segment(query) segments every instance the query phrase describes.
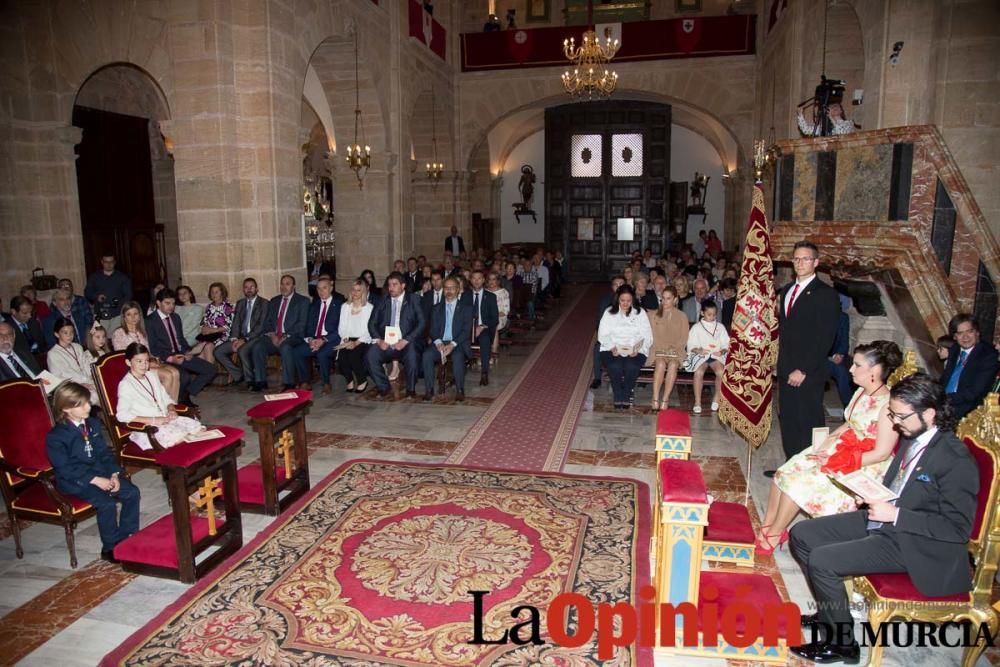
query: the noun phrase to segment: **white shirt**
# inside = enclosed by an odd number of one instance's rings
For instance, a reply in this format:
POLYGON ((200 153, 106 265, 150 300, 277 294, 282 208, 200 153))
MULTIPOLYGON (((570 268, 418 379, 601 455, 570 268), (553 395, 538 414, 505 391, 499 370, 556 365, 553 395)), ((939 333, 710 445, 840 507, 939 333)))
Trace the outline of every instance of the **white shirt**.
POLYGON ((700 320, 691 327, 688 338, 687 349, 689 353, 695 348, 711 349, 709 356, 720 361, 724 361, 726 355, 721 353, 721 350, 728 350, 729 344, 729 335, 724 325, 718 321, 711 323, 700 320))
POLYGON ((373 309, 373 305, 369 303, 364 304, 360 312, 356 315, 352 314, 352 307, 350 303, 345 303, 341 306, 341 310, 338 328, 338 333, 343 342, 351 338, 357 338, 360 343, 371 343, 372 341, 368 328, 368 322, 373 309))
POLYGON ((544 264, 540 264, 535 267, 538 274, 540 283, 540 289, 545 290, 549 283, 549 269, 544 264))
POLYGON ((648 355, 652 340, 652 333, 648 319, 644 312, 634 308, 627 317, 622 310, 612 315, 609 308, 603 315, 599 325, 598 336, 601 351, 610 351, 615 347, 630 347, 640 342, 638 353, 648 355))
POLYGON ((451 251, 453 256, 457 257, 460 255, 459 242, 459 236, 450 236, 449 239, 451 246, 451 251))
MULTIPOLYGON (((802 281, 796 280, 796 282, 799 286, 798 292, 795 296, 797 301, 803 294, 810 283, 817 277, 815 273, 802 281)), ((783 313, 788 313, 788 307, 793 292, 795 292, 795 286, 793 285, 788 289, 783 302, 783 313)))
POLYGON ((433 305, 437 305, 441 300, 443 296, 443 289, 437 289, 439 290, 434 290, 433 305))
POLYGON ((89 351, 85 350, 78 343, 71 343, 68 349, 57 344, 47 352, 47 362, 48 370, 55 376, 63 380, 69 380, 86 385, 93 385, 94 381, 90 374, 90 370, 93 359, 89 351))

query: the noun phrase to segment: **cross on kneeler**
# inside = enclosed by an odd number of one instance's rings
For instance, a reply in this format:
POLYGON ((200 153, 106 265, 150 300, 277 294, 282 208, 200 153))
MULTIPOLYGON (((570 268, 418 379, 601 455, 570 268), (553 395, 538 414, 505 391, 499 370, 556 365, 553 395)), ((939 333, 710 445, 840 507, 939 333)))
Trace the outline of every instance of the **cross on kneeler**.
POLYGON ((276 446, 276 452, 284 457, 285 478, 290 480, 292 472, 292 449, 294 445, 294 438, 292 434, 289 430, 284 430, 281 435, 276 446))
POLYGON ((212 536, 216 535, 216 519, 213 499, 221 497, 222 493, 220 482, 209 475, 197 491, 198 497, 195 503, 198 508, 204 507, 207 509, 208 533, 212 536))

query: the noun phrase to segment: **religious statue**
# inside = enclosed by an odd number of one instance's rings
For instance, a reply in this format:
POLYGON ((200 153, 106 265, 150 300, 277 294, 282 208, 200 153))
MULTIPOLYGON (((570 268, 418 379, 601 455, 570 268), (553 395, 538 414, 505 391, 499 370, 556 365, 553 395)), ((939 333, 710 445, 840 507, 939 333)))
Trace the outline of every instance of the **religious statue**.
POLYGON ((692 182, 690 186, 691 200, 691 204, 689 208, 704 208, 704 203, 707 190, 707 186, 710 179, 709 175, 703 175, 696 171, 692 182))
POLYGON ((525 210, 532 210, 534 185, 536 178, 532 165, 523 165, 521 169, 521 174, 518 187, 522 197, 522 208, 525 210))

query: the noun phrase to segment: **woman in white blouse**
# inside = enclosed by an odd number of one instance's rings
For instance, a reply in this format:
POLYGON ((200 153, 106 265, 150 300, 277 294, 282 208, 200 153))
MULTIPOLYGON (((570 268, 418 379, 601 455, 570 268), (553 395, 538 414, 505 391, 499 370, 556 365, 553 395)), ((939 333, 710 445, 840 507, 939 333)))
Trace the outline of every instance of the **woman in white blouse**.
MULTIPOLYGON (((195 419, 179 416, 174 403, 161 384, 155 372, 150 373, 150 357, 148 347, 139 343, 131 343, 126 349, 126 363, 130 369, 119 384, 116 417, 120 422, 136 422, 157 427, 155 435, 157 442, 164 447, 169 447, 181 441, 186 435, 202 430, 203 426, 195 419)), ((153 448, 145 433, 131 433, 129 438, 145 451, 153 448)))
POLYGON ((97 404, 98 398, 95 386, 91 374, 91 365, 94 360, 90 353, 79 344, 74 342, 75 328, 72 320, 66 318, 58 317, 53 326, 56 343, 47 353, 47 366, 49 371, 62 381, 69 380, 82 385, 90 391, 92 404, 97 404))
POLYGON ((693 377, 695 399, 694 413, 700 414, 702 409, 700 404, 706 368, 711 368, 715 375, 715 385, 711 408, 713 412, 718 410, 726 354, 729 346, 729 337, 725 326, 717 320, 718 308, 714 301, 706 300, 702 306, 702 313, 700 321, 693 325, 689 332, 687 345, 688 357, 685 363, 685 370, 693 371, 693 377))
POLYGON ((362 279, 357 279, 352 285, 349 300, 341 306, 338 333, 341 339, 341 346, 337 360, 337 368, 347 381, 347 392, 363 393, 367 389, 368 375, 365 363, 365 355, 372 341, 368 329, 368 322, 374 306, 368 301, 368 283, 362 279))
MULTIPOLYGON (((112 337, 112 346, 115 351, 126 350, 131 343, 139 343, 147 347, 148 341, 145 333, 141 307, 138 302, 130 301, 122 306, 121 326, 114 330, 112 337)), ((172 400, 176 402, 179 394, 180 380, 180 372, 177 367, 165 364, 154 358, 150 358, 150 367, 156 371, 158 378, 172 400)))
POLYGON ((497 355, 499 344, 499 333, 507 327, 510 308, 510 294, 500 283, 500 276, 495 272, 491 272, 488 277, 487 290, 496 295, 499 314, 499 322, 496 333, 493 337, 492 347, 491 351, 493 355, 497 355))
POLYGON ((602 316, 598 330, 598 339, 603 366, 607 368, 612 386, 616 411, 626 409, 630 406, 630 398, 641 369, 645 363, 652 341, 652 334, 648 319, 643 311, 636 307, 634 289, 627 282, 617 290, 614 303, 602 316))

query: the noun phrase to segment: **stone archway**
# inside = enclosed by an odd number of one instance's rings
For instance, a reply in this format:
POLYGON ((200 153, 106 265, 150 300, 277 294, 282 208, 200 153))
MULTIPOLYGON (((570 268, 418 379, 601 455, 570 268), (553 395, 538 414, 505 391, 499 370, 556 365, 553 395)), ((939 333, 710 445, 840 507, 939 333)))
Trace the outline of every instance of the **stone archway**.
POLYGON ((137 296, 144 297, 153 286, 161 282, 175 283, 181 279, 174 166, 169 137, 164 136, 161 126, 167 127, 170 119, 169 105, 160 87, 146 71, 131 63, 115 63, 101 67, 86 78, 77 92, 73 108, 73 124, 83 130, 82 140, 77 147, 77 175, 86 272, 97 270, 101 254, 114 253, 118 258, 118 265, 132 280, 137 296))

